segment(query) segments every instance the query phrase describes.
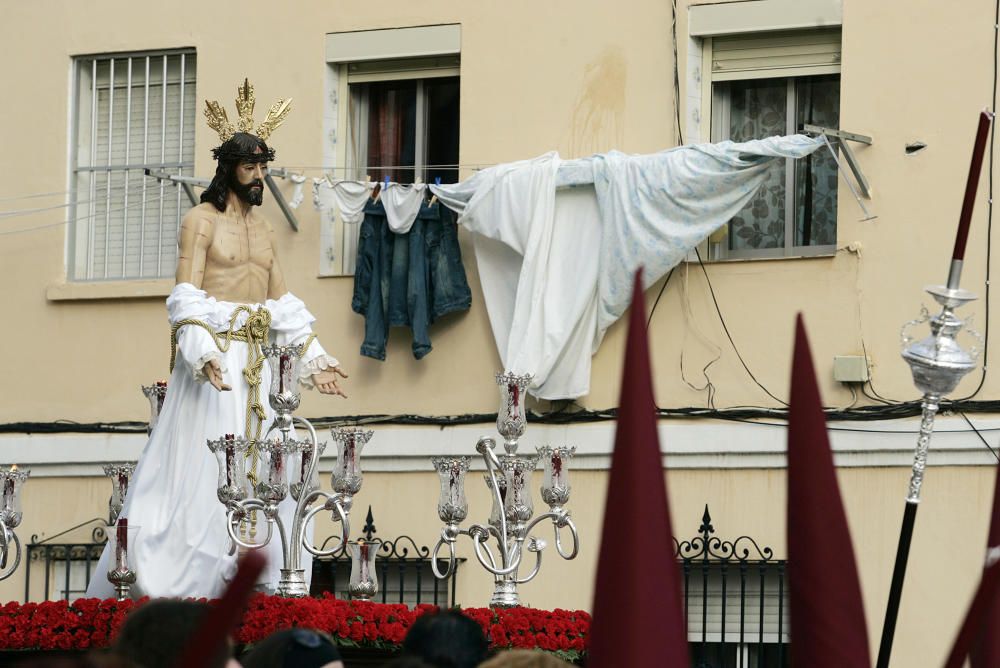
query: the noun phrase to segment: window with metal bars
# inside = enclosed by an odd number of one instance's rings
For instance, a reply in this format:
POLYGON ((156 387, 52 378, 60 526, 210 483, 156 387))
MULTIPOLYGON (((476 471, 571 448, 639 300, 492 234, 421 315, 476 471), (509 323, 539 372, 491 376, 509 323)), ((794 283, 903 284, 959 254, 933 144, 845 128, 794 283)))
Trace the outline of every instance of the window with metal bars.
POLYGON ((178 226, 188 204, 181 191, 145 175, 145 170, 191 175, 193 171, 194 133, 196 110, 196 55, 193 49, 76 57, 73 62, 73 139, 71 147, 71 222, 68 275, 72 280, 85 281, 171 277, 175 269, 178 226))

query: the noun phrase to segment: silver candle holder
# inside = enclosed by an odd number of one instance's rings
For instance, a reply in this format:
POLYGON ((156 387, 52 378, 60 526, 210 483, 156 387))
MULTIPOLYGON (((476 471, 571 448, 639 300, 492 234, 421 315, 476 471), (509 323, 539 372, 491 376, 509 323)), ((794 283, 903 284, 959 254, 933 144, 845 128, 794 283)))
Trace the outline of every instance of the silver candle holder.
POLYGON ((16 570, 22 560, 22 550, 20 541, 14 530, 20 525, 23 515, 20 495, 23 486, 30 474, 30 470, 25 468, 19 468, 14 464, 7 470, 0 469, 0 487, 3 491, 0 497, 0 581, 9 578, 16 570))
POLYGON ((139 525, 129 525, 127 518, 119 518, 115 526, 115 530, 109 534, 109 544, 115 560, 107 574, 107 579, 114 587, 117 601, 122 601, 130 598, 130 588, 136 581, 137 574, 132 565, 136 559, 132 558, 137 535, 140 529, 139 525))
POLYGON ((349 552, 352 564, 348 590, 350 597, 355 600, 371 601, 379 591, 379 586, 375 564, 376 556, 381 546, 381 540, 361 540, 348 542, 349 552))
POLYGON ((142 392, 146 397, 150 404, 150 418, 147 428, 147 435, 150 435, 158 420, 158 417, 162 409, 167 389, 167 381, 158 381, 150 386, 141 386, 142 392))
POLYGON ((301 402, 298 384, 300 359, 304 349, 301 345, 288 346, 270 345, 261 349, 271 371, 269 403, 275 414, 274 420, 254 450, 252 441, 231 435, 207 442, 219 465, 218 498, 227 508, 227 531, 234 544, 247 549, 260 549, 269 543, 277 526, 282 546, 283 565, 276 594, 287 597, 304 597, 308 595, 302 563, 302 549, 318 557, 334 555, 348 545, 349 515, 354 495, 360 491, 362 479, 359 457, 363 446, 371 437, 372 432, 351 428, 333 430, 333 438, 338 444, 338 465, 332 476, 333 494, 321 491, 318 476, 319 459, 326 443, 319 443, 315 429, 308 420, 292 415, 301 402), (324 551, 313 546, 306 533, 309 522, 322 511, 331 511, 333 521, 341 524, 340 541, 324 551), (285 527, 277 506, 290 493, 297 502, 291 527, 285 527), (253 521, 260 512, 266 521, 266 533, 259 541, 252 529, 249 537, 240 528, 253 521), (304 427, 309 435, 307 440, 292 439, 291 430, 295 424, 304 427), (295 454, 300 455, 299 466, 292 472, 295 454), (280 437, 269 438, 274 431, 280 432, 280 437), (250 483, 252 473, 257 484, 250 483))
POLYGON ((108 524, 110 526, 115 524, 122 509, 128 490, 131 478, 137 464, 129 462, 121 462, 119 463, 107 463, 103 465, 103 473, 110 478, 112 483, 112 493, 108 503, 108 511, 109 515, 108 524))
POLYGON ((530 534, 541 521, 552 520, 556 551, 563 559, 570 560, 577 556, 579 548, 578 532, 564 505, 569 501, 568 463, 575 452, 575 448, 545 446, 538 449, 537 456, 517 456, 518 440, 526 431, 525 394, 531 375, 496 374, 501 398, 496 427, 504 439, 505 455, 497 455, 493 438, 481 438, 475 447, 486 466, 485 480, 494 502, 487 524, 473 524, 463 530, 459 525, 469 515, 463 480, 470 467, 470 457, 438 458, 431 460, 442 482, 437 514, 445 526, 432 554, 432 570, 438 579, 450 577, 456 563, 456 544, 459 534, 471 537, 477 560, 494 578, 494 592, 489 603, 490 607, 515 607, 521 605, 517 586, 532 580, 539 573, 543 550, 548 546, 544 540, 530 534), (544 463, 545 478, 541 490, 542 499, 550 509, 532 520, 534 509, 529 487, 531 475, 540 460, 544 463), (518 575, 524 551, 536 554, 534 566, 526 576, 518 575), (446 570, 442 573, 438 566, 439 553, 446 545, 448 550, 446 570), (572 549, 564 550, 561 531, 568 527, 572 540, 572 549), (492 537, 496 542, 496 552, 488 544, 492 537))

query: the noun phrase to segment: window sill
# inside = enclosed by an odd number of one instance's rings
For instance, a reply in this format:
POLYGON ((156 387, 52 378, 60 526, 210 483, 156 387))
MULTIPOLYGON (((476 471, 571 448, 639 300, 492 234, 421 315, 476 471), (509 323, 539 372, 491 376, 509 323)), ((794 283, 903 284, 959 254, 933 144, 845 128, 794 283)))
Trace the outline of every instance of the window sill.
POLYGON ((164 279, 153 279, 87 282, 65 282, 52 284, 46 287, 46 298, 50 301, 75 301, 88 300, 164 298, 169 295, 174 286, 175 281, 169 278, 164 279))

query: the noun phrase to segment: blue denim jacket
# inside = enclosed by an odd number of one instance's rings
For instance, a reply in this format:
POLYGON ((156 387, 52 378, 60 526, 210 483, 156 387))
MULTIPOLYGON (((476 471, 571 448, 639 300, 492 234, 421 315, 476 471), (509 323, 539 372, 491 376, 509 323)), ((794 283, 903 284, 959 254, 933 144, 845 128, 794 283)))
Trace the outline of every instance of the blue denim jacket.
POLYGON ((432 349, 428 331, 429 326, 436 318, 452 312, 469 309, 471 302, 471 295, 461 258, 454 212, 437 203, 422 206, 410 231, 405 234, 396 234, 389 229, 384 208, 380 202, 368 202, 361 226, 352 303, 352 309, 365 317, 365 335, 360 354, 384 361, 389 326, 409 326, 413 332, 413 355, 420 360, 432 349))

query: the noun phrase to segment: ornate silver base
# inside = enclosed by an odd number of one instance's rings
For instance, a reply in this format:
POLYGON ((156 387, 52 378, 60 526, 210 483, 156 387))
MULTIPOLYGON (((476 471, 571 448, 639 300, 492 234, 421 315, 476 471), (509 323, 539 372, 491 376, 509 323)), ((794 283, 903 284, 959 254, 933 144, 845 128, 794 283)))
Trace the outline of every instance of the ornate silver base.
POLYGON ((130 586, 136 582, 136 575, 135 571, 128 569, 116 569, 107 572, 107 579, 114 585, 117 601, 123 601, 130 598, 130 586))
POLYGON ((370 601, 378 592, 377 585, 371 581, 366 581, 353 585, 349 585, 349 594, 352 600, 370 601))
POLYGON ((280 580, 276 592, 277 596, 299 598, 306 597, 309 593, 305 582, 304 573, 304 569, 280 569, 280 580))
POLYGON ((498 580, 495 584, 494 592, 489 603, 490 607, 510 608, 517 607, 521 605, 517 587, 517 583, 512 580, 498 580))

